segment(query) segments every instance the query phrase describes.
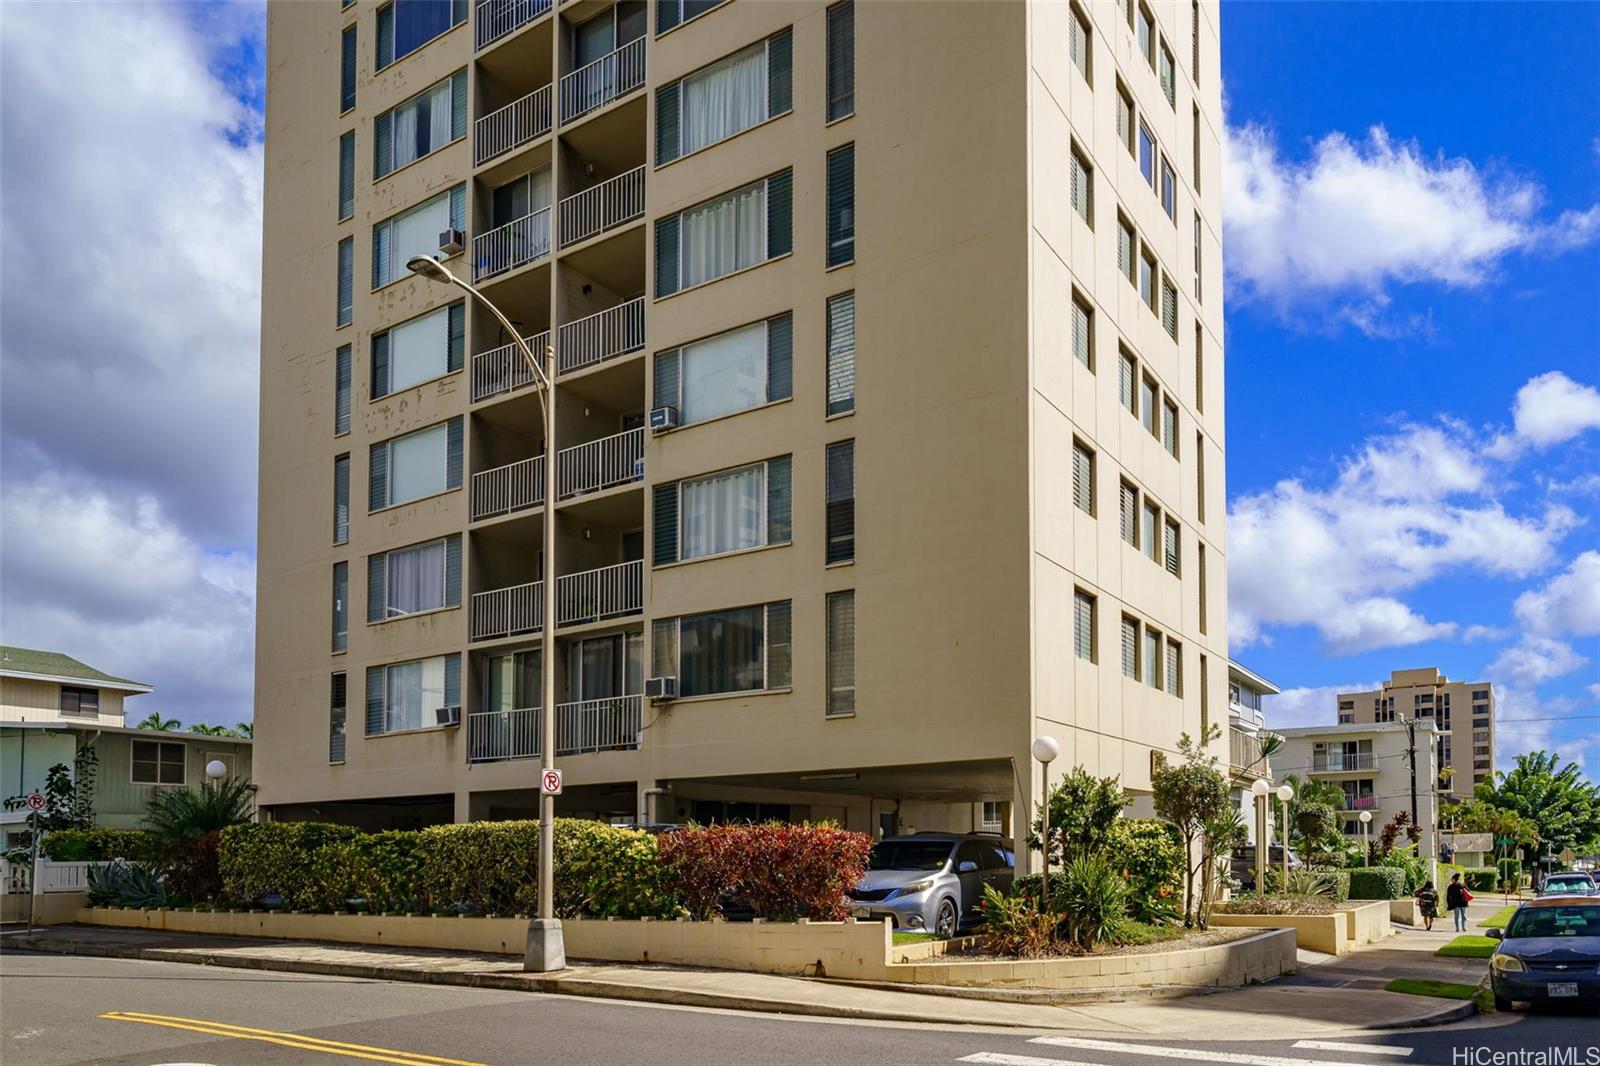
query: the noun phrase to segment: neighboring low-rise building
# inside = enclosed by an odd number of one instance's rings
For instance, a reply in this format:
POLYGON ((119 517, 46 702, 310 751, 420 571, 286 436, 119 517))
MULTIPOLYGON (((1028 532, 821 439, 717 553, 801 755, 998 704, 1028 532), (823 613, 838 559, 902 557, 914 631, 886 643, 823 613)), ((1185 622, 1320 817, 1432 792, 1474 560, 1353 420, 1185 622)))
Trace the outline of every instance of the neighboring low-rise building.
POLYGON ((1267 733, 1262 706, 1264 697, 1278 694, 1280 690, 1276 685, 1240 664, 1229 659, 1229 713, 1228 726, 1229 774, 1233 798, 1249 831, 1251 844, 1256 843, 1256 822, 1253 796, 1249 790, 1256 779, 1263 778, 1272 781, 1274 770, 1269 758, 1263 753, 1263 738, 1267 733))
POLYGON ((1435 743, 1440 770, 1439 791, 1455 800, 1470 797, 1477 782, 1492 781, 1495 771, 1494 740, 1495 703, 1492 682, 1451 682, 1436 667, 1394 671, 1378 690, 1338 694, 1337 721, 1346 724, 1397 722, 1409 717, 1433 722, 1436 733, 1435 743))
POLYGON ((1364 835, 1360 814, 1371 812, 1370 835, 1376 841, 1383 825, 1401 811, 1412 812, 1422 830, 1417 853, 1435 858, 1438 767, 1433 723, 1425 720, 1416 723, 1414 805, 1408 725, 1400 722, 1356 723, 1274 730, 1284 738, 1284 746, 1274 760, 1275 771, 1331 784, 1341 789, 1345 797, 1339 811, 1345 836, 1357 841, 1364 835))
POLYGON ((1467 867, 1493 866, 1496 861, 1493 833, 1441 833, 1441 860, 1467 867))
POLYGON ((112 676, 61 653, 4 646, 0 646, 0 722, 73 722, 119 726, 125 723, 124 701, 127 697, 152 692, 151 685, 112 676))

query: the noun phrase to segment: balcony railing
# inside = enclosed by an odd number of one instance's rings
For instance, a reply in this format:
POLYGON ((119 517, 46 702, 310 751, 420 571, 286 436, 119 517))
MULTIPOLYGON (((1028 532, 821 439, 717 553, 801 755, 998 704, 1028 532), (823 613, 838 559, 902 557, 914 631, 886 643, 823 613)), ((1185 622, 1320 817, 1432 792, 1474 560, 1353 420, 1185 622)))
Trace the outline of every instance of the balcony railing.
POLYGON ((1375 767, 1372 753, 1329 753, 1331 754, 1313 755, 1312 772, 1345 772, 1361 770, 1371 770, 1375 767))
POLYGON ((559 577, 557 584, 557 625, 579 624, 636 614, 642 612, 642 589, 643 561, 632 561, 559 577))
POLYGON ((644 211, 645 166, 641 166, 562 199, 559 204, 559 242, 563 248, 641 217, 644 211))
POLYGON ((1235 773, 1245 775, 1264 776, 1267 771, 1266 760, 1262 753, 1260 737, 1235 728, 1229 729, 1230 754, 1230 766, 1235 773))
POLYGON ((628 302, 561 326, 559 331, 558 354, 558 373, 567 373, 588 367, 618 356, 644 349, 644 300, 642 296, 628 302))
POLYGON ((644 429, 640 427, 560 451, 557 458, 557 499, 564 499, 643 479, 644 429))
MULTIPOLYGON (((642 713, 642 697, 635 695, 556 704, 556 755, 563 756, 610 750, 630 750, 638 748, 642 713)), ((534 757, 540 755, 540 721, 537 707, 504 711, 473 712, 468 717, 468 748, 470 761, 481 762, 534 757)))
MULTIPOLYGON (((529 387, 537 381, 520 348, 513 342, 474 356, 472 374, 472 400, 476 402, 497 395, 529 387)), ((541 356, 549 341, 549 330, 524 339, 537 358, 541 356)))
POLYGON ((562 77, 560 81, 561 121, 566 123, 640 88, 645 81, 645 39, 641 37, 562 77))
POLYGON ((548 11, 552 5, 551 0, 478 0, 475 13, 475 48, 482 49, 489 44, 531 22, 548 11))
POLYGON ((481 164, 497 156, 527 143, 550 132, 552 127, 551 87, 547 85, 478 119, 474 125, 474 164, 481 164))
POLYGON ((542 627, 542 614, 543 581, 537 581, 521 585, 474 594, 471 603, 471 639, 475 641, 539 632, 542 627))
POLYGON ((473 271, 475 280, 486 278, 547 257, 551 250, 551 209, 544 208, 478 236, 473 239, 473 271))
POLYGON ((1376 796, 1370 794, 1354 796, 1347 794, 1344 801, 1344 806, 1340 809, 1354 811, 1369 810, 1376 807, 1376 796))
POLYGON ((471 489, 471 519, 475 521, 495 517, 538 506, 544 502, 544 456, 536 456, 531 458, 473 474, 471 489))

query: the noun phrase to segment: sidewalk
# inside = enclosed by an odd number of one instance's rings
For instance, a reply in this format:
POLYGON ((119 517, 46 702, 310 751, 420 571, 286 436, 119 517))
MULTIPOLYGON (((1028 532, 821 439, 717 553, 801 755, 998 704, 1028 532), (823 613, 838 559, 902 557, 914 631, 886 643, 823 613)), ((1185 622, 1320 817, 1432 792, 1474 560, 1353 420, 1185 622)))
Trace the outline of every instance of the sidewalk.
MULTIPOLYGON (((1383 992, 1372 984, 1366 957, 1391 953, 1383 946, 1313 967, 1310 972, 1262 985, 1175 1000, 1150 1000, 1061 1006, 952 997, 929 991, 900 991, 836 981, 672 967, 577 963, 555 975, 524 975, 518 960, 501 955, 219 937, 86 926, 52 926, 27 933, 7 932, 5 947, 68 954, 144 959, 394 981, 410 981, 795 1015, 920 1024, 967 1025, 1094 1034, 1117 1033, 1180 1037, 1208 1031, 1229 1031, 1263 1039, 1439 1024, 1465 1016, 1469 1004, 1383 992)), ((1418 945, 1393 952, 1407 972, 1390 976, 1428 975, 1443 980, 1477 980, 1457 975, 1466 960, 1431 960, 1448 966, 1427 966, 1433 948, 1418 945)))

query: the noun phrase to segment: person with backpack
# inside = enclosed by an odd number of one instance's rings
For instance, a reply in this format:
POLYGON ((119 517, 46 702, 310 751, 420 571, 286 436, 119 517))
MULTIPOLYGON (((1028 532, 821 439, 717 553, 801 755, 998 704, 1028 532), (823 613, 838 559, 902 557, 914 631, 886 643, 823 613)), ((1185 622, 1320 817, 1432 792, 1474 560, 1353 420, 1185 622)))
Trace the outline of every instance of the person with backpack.
POLYGON ((1433 923, 1437 916, 1438 894, 1433 883, 1430 879, 1413 894, 1419 905, 1425 931, 1431 931, 1433 923))
POLYGON ((1465 932, 1467 928, 1467 907, 1473 897, 1462 882, 1460 872, 1452 873, 1446 894, 1446 905, 1453 915, 1455 932, 1465 932))

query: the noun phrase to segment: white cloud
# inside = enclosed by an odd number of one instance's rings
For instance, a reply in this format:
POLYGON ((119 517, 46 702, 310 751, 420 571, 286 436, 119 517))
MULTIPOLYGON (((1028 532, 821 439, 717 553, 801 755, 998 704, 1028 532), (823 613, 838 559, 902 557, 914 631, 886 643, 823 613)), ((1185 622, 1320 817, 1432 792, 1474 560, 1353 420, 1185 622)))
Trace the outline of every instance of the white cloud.
POLYGON ((1516 644, 1504 648, 1487 669, 1488 679, 1519 688, 1531 688, 1544 682, 1570 674, 1589 661, 1566 643, 1550 637, 1527 634, 1516 644))
POLYGON ((1339 693, 1375 690, 1381 686, 1379 682, 1353 682, 1345 685, 1285 688, 1276 696, 1263 697, 1263 710, 1266 726, 1269 730, 1310 726, 1332 725, 1337 723, 1337 698, 1339 693))
POLYGON ((1568 568, 1540 588, 1527 590, 1517 598, 1514 608, 1517 618, 1536 633, 1550 635, 1592 636, 1600 633, 1600 551, 1588 550, 1576 557, 1568 568))
POLYGON ((1600 428, 1600 391, 1592 386, 1575 382, 1559 371, 1551 371, 1531 379, 1518 392, 1513 412, 1516 436, 1535 446, 1543 447, 1567 441, 1588 430, 1600 428))

